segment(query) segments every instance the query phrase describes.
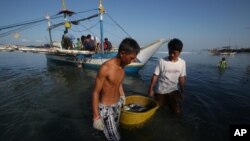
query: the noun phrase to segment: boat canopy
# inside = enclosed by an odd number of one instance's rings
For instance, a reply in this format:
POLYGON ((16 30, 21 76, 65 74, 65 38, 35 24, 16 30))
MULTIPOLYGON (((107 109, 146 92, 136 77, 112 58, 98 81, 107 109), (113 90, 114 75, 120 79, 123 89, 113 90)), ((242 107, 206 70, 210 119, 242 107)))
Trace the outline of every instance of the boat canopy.
POLYGON ((75 15, 75 12, 65 9, 61 11, 56 15, 63 14, 65 14, 69 16, 73 15, 74 13, 75 15))

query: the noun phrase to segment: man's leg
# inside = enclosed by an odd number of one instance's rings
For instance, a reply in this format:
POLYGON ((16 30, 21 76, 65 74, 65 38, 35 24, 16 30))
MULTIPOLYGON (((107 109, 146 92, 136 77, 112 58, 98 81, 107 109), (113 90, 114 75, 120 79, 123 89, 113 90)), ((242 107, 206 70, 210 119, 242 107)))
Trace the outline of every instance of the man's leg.
POLYGON ((181 112, 181 93, 180 95, 179 91, 174 91, 170 93, 167 102, 168 100, 168 104, 172 112, 176 114, 180 114, 181 112))
POLYGON ((113 106, 101 106, 99 105, 101 117, 103 121, 105 126, 104 129, 104 133, 106 137, 109 141, 119 141, 120 139, 120 135, 118 130, 119 120, 120 113, 121 107, 121 103, 118 103, 113 106))
POLYGON ((166 101, 166 94, 155 94, 155 100, 158 102, 160 107, 161 107, 165 106, 167 102, 166 101))

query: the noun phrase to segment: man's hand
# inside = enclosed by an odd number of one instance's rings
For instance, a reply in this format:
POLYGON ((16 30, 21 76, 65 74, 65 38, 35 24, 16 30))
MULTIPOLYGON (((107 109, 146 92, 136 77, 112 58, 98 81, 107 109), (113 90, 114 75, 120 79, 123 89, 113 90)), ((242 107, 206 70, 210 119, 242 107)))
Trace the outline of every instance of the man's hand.
POLYGON ((103 131, 104 129, 104 125, 101 119, 99 118, 97 119, 95 119, 93 123, 93 126, 95 129, 103 131))
POLYGON ((154 91, 153 90, 149 90, 148 93, 150 97, 154 97, 154 91))
POLYGON ((126 97, 124 95, 119 97, 121 98, 121 99, 123 103, 122 102, 123 106, 126 104, 126 97))

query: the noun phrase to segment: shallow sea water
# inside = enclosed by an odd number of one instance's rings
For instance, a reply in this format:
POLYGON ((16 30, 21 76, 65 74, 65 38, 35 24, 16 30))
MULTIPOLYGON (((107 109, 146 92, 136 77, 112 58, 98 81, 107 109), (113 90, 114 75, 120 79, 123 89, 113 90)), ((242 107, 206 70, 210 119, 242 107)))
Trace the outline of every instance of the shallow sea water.
MULTIPOLYGON (((13 52, 0 52, 0 141, 25 141, 29 140, 36 141, 78 141, 83 140, 100 141, 105 140, 101 132, 95 131, 92 127, 91 92, 93 88, 96 70, 90 70, 51 62, 47 62, 45 54, 13 52)), ((120 128, 121 134, 123 140, 128 141, 199 141, 222 141, 229 140, 229 124, 250 124, 250 108, 250 54, 236 54, 233 56, 226 56, 229 66, 225 71, 218 71, 217 64, 223 56, 212 56, 204 52, 197 53, 184 53, 180 56, 187 61, 187 76, 183 106, 183 111, 180 116, 172 115, 167 108, 159 110, 152 119, 141 128, 137 129, 120 128)), ((140 71, 139 74, 127 75, 124 82, 124 88, 128 95, 132 95, 135 91, 141 95, 146 95, 151 75, 158 59, 167 55, 166 53, 156 53, 140 71)))

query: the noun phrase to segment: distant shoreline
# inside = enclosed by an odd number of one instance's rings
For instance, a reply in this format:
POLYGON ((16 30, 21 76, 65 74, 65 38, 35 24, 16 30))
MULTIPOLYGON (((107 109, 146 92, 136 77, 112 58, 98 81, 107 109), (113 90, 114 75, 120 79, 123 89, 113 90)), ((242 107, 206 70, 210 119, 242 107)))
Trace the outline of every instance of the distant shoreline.
POLYGON ((207 51, 211 53, 225 53, 230 52, 233 53, 231 52, 240 53, 250 53, 250 48, 246 48, 234 49, 230 49, 226 48, 228 49, 208 49, 207 51))

